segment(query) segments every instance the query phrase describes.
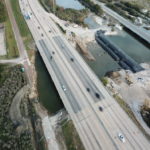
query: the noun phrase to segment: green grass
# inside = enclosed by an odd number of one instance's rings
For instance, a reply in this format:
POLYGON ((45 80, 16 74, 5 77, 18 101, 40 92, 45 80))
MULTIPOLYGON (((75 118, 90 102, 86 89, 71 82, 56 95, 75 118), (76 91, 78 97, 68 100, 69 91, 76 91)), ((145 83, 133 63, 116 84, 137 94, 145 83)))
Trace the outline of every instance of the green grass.
MULTIPOLYGON (((5 13, 6 18, 4 23, 5 27, 5 33, 6 45, 7 55, 3 56, 0 56, 0 59, 8 59, 15 58, 19 56, 19 52, 17 46, 14 34, 12 28, 10 20, 8 15, 6 11, 3 12, 4 13, 5 13)), ((6 10, 6 8, 4 9, 6 10)))
POLYGON ((85 150, 82 143, 81 142, 81 141, 73 124, 72 121, 67 121, 69 122, 64 122, 62 126, 62 130, 66 145, 67 146, 67 150, 85 150))
POLYGON ((1 0, 0 2, 0 23, 3 23, 6 19, 6 15, 5 6, 3 2, 1 0))
POLYGON ((101 77, 101 81, 105 87, 108 83, 108 79, 106 77, 103 77, 102 79, 101 77))
POLYGON ((19 56, 19 54, 16 42, 12 28, 11 24, 9 19, 8 18, 5 24, 5 28, 6 26, 5 31, 6 41, 7 55, 6 57, 9 58, 15 58, 19 56))
POLYGON ((26 49, 28 50, 30 49, 29 45, 33 40, 32 36, 28 27, 22 14, 20 9, 19 2, 18 0, 10 0, 14 14, 15 18, 19 28, 21 36, 22 36, 26 49))

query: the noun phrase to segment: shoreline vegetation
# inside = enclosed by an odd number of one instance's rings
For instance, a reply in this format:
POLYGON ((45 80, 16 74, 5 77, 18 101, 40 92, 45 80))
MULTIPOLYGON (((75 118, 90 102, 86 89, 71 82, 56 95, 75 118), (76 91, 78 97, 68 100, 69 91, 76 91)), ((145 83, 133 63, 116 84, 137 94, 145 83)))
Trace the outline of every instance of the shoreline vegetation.
POLYGON ((39 1, 46 11, 54 13, 57 17, 61 19, 66 21, 70 21, 71 23, 75 23, 82 26, 86 27, 86 25, 84 24, 84 20, 88 15, 89 11, 88 9, 74 10, 76 9, 66 8, 66 9, 62 7, 57 5, 55 1, 53 5, 53 0, 39 0, 39 1))
POLYGON ((106 4, 106 6, 115 11, 119 14, 127 19, 128 19, 133 22, 136 20, 136 17, 139 17, 146 20, 150 17, 150 11, 145 12, 141 11, 144 9, 143 5, 140 5, 140 3, 131 1, 132 2, 127 1, 123 1, 107 0, 100 0, 98 1, 106 4))
POLYGON ((90 10, 96 14, 97 15, 101 16, 103 14, 103 10, 101 9, 99 5, 95 4, 89 0, 79 0, 79 2, 87 8, 79 10, 78 10, 70 8, 66 8, 66 9, 57 5, 55 1, 55 3, 54 5, 52 0, 39 0, 39 1, 46 11, 54 13, 55 15, 61 19, 66 21, 70 21, 71 23, 75 23, 84 27, 86 27, 88 26, 84 23, 84 19, 88 16, 89 12, 89 10, 90 10), (56 7, 53 7, 54 6, 56 7))
POLYGON ((101 16, 103 15, 103 11, 101 7, 97 4, 95 4, 90 0, 78 0, 80 3, 89 9, 90 9, 90 11, 95 13, 96 15, 101 16))

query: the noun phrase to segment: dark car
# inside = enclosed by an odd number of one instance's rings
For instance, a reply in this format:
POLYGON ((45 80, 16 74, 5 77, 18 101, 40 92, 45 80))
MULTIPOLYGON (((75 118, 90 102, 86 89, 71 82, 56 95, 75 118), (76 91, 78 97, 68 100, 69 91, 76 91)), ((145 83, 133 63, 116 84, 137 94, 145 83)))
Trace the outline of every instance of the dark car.
POLYGON ((89 92, 90 92, 90 89, 88 88, 85 89, 89 92))
POLYGON ((103 107, 99 106, 99 110, 102 111, 103 111, 103 107))
POLYGON ((100 96, 98 93, 95 93, 95 95, 99 100, 100 96))
POLYGON ((73 62, 75 60, 72 58, 69 59, 73 62))

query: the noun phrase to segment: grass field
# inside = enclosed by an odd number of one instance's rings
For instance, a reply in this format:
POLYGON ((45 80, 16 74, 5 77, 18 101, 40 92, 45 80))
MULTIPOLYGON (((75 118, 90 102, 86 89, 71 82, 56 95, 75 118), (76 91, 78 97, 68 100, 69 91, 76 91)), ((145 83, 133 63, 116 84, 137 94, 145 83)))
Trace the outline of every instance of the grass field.
POLYGON ((5 35, 6 43, 7 55, 3 56, 0 56, 0 59, 8 59, 15 58, 19 56, 19 54, 17 46, 14 35, 10 21, 8 15, 6 10, 5 12, 2 13, 5 13, 6 18, 4 23, 5 27, 5 35))
POLYGON ((5 21, 5 25, 6 29, 5 27, 6 42, 7 54, 7 58, 15 58, 19 56, 19 54, 17 46, 14 35, 11 24, 9 19, 7 19, 6 23, 5 21))
POLYGON ((22 37, 27 50, 30 50, 30 47, 29 46, 32 41, 33 43, 33 39, 29 29, 25 21, 20 9, 19 2, 18 0, 10 0, 11 2, 12 7, 16 21, 18 25, 20 32, 20 33, 22 37))
POLYGON ((72 121, 66 121, 68 122, 64 122, 62 126, 62 130, 65 141, 67 148, 67 150, 85 150, 81 141, 73 124, 72 121))

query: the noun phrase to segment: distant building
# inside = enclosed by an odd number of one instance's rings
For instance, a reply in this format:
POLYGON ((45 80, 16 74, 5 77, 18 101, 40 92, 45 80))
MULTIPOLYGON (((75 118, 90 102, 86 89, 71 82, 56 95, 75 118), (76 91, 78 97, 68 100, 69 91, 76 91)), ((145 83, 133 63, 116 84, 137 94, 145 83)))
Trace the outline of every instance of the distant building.
POLYGON ((146 13, 149 11, 146 9, 142 9, 141 12, 146 13))

